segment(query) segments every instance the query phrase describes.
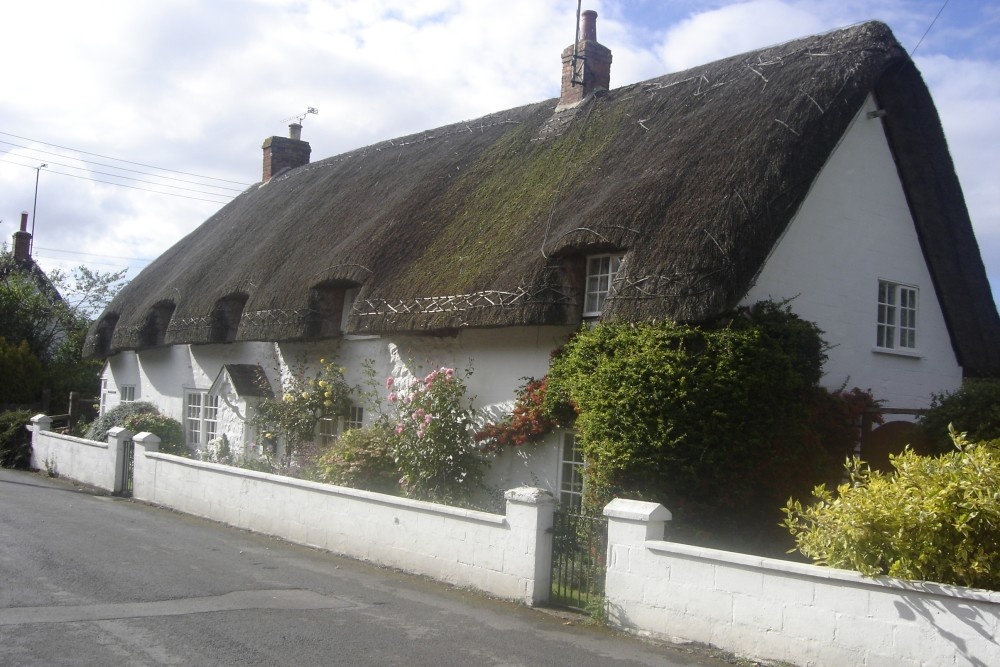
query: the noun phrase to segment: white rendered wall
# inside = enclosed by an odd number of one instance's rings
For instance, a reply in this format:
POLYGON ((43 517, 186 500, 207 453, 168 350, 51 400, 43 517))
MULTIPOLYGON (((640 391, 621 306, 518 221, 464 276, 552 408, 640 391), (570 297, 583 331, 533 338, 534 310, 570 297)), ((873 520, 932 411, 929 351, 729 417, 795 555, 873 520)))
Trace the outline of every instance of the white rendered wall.
POLYGON ((648 505, 646 516, 664 510, 661 505, 617 499, 604 510, 609 517, 609 541, 606 601, 610 624, 632 632, 675 641, 698 642, 759 659, 786 661, 799 666, 864 665, 875 667, 938 667, 944 665, 1000 665, 1000 593, 931 583, 902 581, 885 577, 867 578, 855 572, 745 555, 662 541, 653 536, 663 534, 663 521, 644 520, 636 510, 648 505))
POLYGON ((823 169, 800 209, 744 300, 747 305, 768 298, 778 301, 791 299, 790 308, 802 318, 817 323, 831 346, 823 383, 832 390, 840 387, 869 389, 889 407, 928 408, 932 393, 958 389, 962 376, 920 246, 880 119, 868 119, 866 113, 877 108, 870 98, 823 169), (878 279, 919 287, 916 354, 897 354, 875 351, 878 279))
MULTIPOLYGON (((137 385, 138 396, 157 405, 163 413, 183 423, 184 390, 188 388, 209 389, 224 364, 259 364, 267 375, 277 396, 281 394, 283 379, 299 369, 315 372, 321 359, 334 360, 344 368, 348 385, 362 386, 367 382, 362 365, 370 360, 375 368, 377 388, 384 401, 388 393, 383 382, 390 374, 397 380, 423 376, 440 366, 454 367, 459 374, 470 368, 473 374, 466 378, 468 395, 483 418, 497 419, 511 410, 515 393, 527 377, 540 378, 547 372, 551 350, 565 343, 575 327, 522 327, 484 330, 467 330, 450 337, 421 336, 347 337, 314 343, 240 343, 194 346, 180 345, 134 353, 122 353, 111 357, 104 375, 116 382, 137 385)), ((507 451, 498 456, 487 473, 486 486, 499 491, 524 485, 536 485, 558 493, 559 447, 541 443, 507 451)), ((225 432, 234 452, 250 450, 259 443, 245 442, 243 423, 220 402, 220 433, 225 432)), ((367 406, 366 422, 373 418, 367 406)))
POLYGON ((459 586, 468 586, 499 596, 533 604, 546 601, 550 592, 549 567, 553 503, 551 495, 538 489, 518 489, 508 492, 505 515, 491 514, 310 482, 146 451, 141 434, 136 436, 134 497, 216 521, 430 577, 459 586))

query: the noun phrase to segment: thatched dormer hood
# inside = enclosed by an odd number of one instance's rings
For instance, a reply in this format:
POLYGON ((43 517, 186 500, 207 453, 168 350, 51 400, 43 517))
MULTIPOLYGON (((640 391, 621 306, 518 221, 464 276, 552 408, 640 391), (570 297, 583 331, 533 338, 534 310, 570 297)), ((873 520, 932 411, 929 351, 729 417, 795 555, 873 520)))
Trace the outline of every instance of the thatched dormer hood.
POLYGON ((340 332, 340 316, 328 304, 338 290, 360 289, 344 326, 351 333, 432 332, 474 327, 579 323, 582 259, 587 252, 625 250, 627 260, 604 310, 606 318, 700 320, 736 306, 798 209, 818 173, 870 93, 878 99, 906 193, 960 362, 971 373, 1000 373, 1000 324, 963 197, 931 97, 915 66, 884 24, 872 22, 778 45, 603 93, 574 109, 555 114, 555 99, 385 142, 292 169, 245 191, 150 265, 121 292, 88 335, 85 353, 96 356, 169 344, 317 339, 340 332))

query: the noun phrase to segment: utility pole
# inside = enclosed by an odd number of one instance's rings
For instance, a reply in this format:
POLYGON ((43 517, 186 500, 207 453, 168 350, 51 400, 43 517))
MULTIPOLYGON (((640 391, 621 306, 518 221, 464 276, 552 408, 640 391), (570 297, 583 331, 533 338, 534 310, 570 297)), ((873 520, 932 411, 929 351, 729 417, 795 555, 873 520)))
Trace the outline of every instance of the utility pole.
POLYGON ((38 167, 36 167, 36 178, 32 216, 32 220, 31 239, 29 243, 29 256, 33 255, 32 254, 34 237, 35 233, 35 219, 37 207, 37 199, 40 169, 48 167, 47 163, 43 163, 38 167))

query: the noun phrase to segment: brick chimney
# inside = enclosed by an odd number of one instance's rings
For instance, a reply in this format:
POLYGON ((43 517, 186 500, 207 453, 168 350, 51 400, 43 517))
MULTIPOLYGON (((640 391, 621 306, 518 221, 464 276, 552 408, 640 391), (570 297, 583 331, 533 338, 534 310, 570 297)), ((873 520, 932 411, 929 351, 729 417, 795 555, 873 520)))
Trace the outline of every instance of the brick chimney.
POLYGON ((14 260, 19 264, 27 263, 30 259, 30 247, 32 236, 27 230, 28 216, 28 212, 22 212, 20 226, 20 230, 14 233, 13 237, 14 255, 14 260))
POLYGON ((293 123, 289 125, 289 138, 274 136, 267 138, 263 144, 263 171, 262 180, 265 182, 282 170, 294 168, 309 164, 310 160, 311 150, 309 143, 301 140, 301 124, 293 123))
POLYGON ((596 27, 597 12, 592 10, 582 12, 580 30, 580 41, 566 48, 562 53, 562 78, 560 99, 556 111, 574 106, 596 92, 610 89, 610 69, 612 58, 611 50, 597 42, 596 27))

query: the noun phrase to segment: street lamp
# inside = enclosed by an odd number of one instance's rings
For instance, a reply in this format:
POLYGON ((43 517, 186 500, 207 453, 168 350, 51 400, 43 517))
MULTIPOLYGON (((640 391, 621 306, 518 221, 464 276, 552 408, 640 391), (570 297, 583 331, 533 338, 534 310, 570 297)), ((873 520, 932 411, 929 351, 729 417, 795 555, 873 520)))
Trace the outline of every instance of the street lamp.
POLYGON ((29 257, 32 252, 35 232, 35 216, 37 208, 37 199, 40 170, 43 168, 47 168, 47 163, 43 163, 38 167, 36 167, 36 178, 33 207, 32 216, 32 222, 31 239, 29 243, 29 257))

